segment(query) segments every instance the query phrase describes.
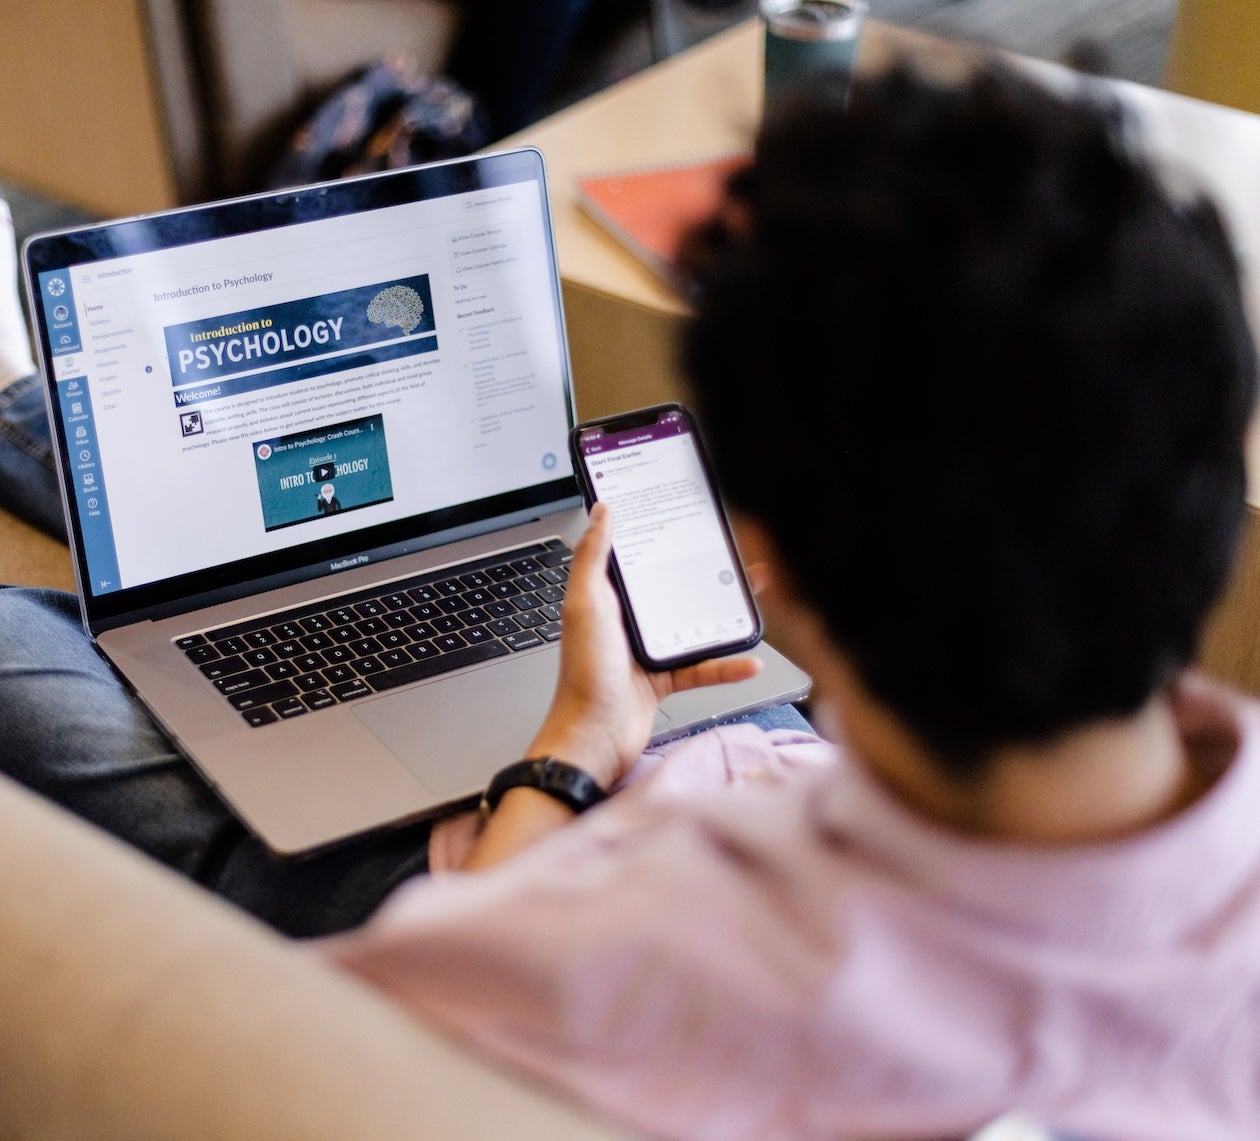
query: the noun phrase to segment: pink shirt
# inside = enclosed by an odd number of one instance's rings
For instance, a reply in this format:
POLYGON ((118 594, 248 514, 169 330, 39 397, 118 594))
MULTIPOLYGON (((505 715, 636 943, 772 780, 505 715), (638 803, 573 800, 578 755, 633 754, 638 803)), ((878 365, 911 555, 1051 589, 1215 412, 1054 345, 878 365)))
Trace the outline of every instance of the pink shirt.
POLYGON ((1150 1140, 1260 1138, 1260 707, 1196 682, 1178 701, 1179 722, 1194 760, 1220 778, 1206 795, 1172 820, 1128 840, 1068 849, 1018 848, 962 838, 924 822, 816 739, 743 727, 711 731, 669 750, 659 768, 583 818, 497 869, 473 875, 439 873, 404 884, 363 929, 320 945, 335 961, 488 1053, 654 1134, 693 1139, 946 1136, 965 1133, 1014 1107, 1075 1133, 1150 1140))

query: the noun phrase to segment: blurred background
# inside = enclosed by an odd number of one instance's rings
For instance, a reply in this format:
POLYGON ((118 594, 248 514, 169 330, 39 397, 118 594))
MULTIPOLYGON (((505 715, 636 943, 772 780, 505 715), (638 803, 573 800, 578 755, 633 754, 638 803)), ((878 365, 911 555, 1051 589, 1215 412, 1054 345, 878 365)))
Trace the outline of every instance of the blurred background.
MULTIPOLYGON (((448 0, 137 0, 130 5, 89 0, 81 4, 22 5, 5 16, 17 22, 0 48, 0 191, 10 201, 19 237, 91 218, 123 215, 343 173, 365 156, 315 153, 313 162, 293 162, 293 134, 322 105, 326 126, 345 131, 347 107, 365 98, 355 79, 375 39, 412 51, 416 74, 450 80, 450 88, 390 74, 375 74, 369 99, 391 114, 395 159, 415 161, 478 148, 756 14, 756 0, 479 0, 476 6, 448 0), (42 59, 58 58, 58 79, 50 91, 42 59)), ((1053 60, 1111 76, 1159 86, 1164 73, 1177 0, 870 0, 871 18, 1053 60)), ((364 124, 364 138, 381 124, 364 124)))
MULTIPOLYGON (((870 0, 870 15, 873 19, 1085 67, 1116 77, 1159 86, 1163 76, 1177 0, 870 0)), ((556 93, 560 101, 596 90, 611 78, 629 74, 652 61, 655 53, 677 51, 757 13, 757 0, 652 0, 650 22, 635 11, 640 5, 616 3, 595 4, 561 91, 556 93)))

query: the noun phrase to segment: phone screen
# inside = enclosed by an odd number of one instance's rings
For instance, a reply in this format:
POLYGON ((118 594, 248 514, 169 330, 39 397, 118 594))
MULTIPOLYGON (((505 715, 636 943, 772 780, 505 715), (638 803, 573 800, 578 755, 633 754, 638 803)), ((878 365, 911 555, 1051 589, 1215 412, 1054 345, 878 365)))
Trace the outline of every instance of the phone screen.
POLYGON ((637 656, 651 667, 670 666, 752 647, 760 638, 760 621, 689 414, 679 406, 668 406, 578 427, 575 448, 589 499, 606 502, 614 511, 613 571, 628 614, 637 656))

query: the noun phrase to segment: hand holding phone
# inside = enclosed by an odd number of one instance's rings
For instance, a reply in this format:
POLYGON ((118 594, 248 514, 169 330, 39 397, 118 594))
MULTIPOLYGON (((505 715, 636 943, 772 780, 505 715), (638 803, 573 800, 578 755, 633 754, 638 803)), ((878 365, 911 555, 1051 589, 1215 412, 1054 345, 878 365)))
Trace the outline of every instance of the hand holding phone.
POLYGON ((761 622, 692 417, 681 405, 669 404, 577 425, 570 437, 574 463, 588 505, 598 500, 612 507, 614 528, 610 572, 621 603, 634 656, 648 670, 670 670, 712 657, 748 651, 761 639, 761 622))

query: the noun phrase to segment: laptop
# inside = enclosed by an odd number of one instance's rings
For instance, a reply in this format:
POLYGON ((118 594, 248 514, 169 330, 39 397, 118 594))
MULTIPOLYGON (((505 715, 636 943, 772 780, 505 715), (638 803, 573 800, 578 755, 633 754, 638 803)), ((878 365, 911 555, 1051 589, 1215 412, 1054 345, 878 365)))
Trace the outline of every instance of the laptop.
MULTIPOLYGON (((570 548, 586 522, 566 445, 575 410, 542 156, 527 147, 34 236, 23 247, 23 268, 39 345, 85 628, 96 647, 241 819, 277 854, 298 854, 470 802, 500 767, 522 757, 549 703, 557 673, 560 610, 570 548)), ((763 644, 764 671, 753 681, 668 697, 653 728, 657 742, 807 693, 807 675, 763 644)))

